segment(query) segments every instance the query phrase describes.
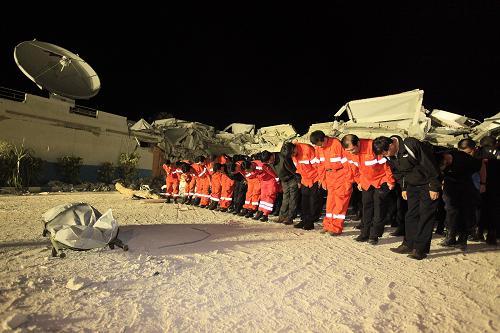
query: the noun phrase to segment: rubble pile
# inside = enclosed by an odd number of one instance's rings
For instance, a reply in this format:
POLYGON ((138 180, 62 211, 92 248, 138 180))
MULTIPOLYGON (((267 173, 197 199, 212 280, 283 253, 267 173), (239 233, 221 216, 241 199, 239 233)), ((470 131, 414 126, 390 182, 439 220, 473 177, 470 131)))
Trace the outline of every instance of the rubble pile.
POLYGON ((437 109, 430 111, 423 107, 423 90, 417 89, 411 91, 385 96, 351 101, 342 106, 330 122, 313 123, 305 135, 299 136, 291 124, 284 124, 259 128, 257 132, 254 124, 233 123, 220 132, 210 125, 173 118, 158 120, 149 125, 143 118, 130 127, 131 133, 141 140, 155 144, 164 151, 165 157, 172 160, 185 159, 193 159, 198 155, 221 154, 252 154, 263 150, 279 151, 284 141, 294 139, 300 142, 308 142, 310 133, 316 130, 322 130, 328 135, 339 137, 349 133, 355 134, 362 138, 374 138, 381 135, 399 135, 403 137, 411 136, 437 145, 450 147, 455 146, 461 138, 470 137, 477 141, 486 135, 500 135, 500 113, 483 122, 453 113, 437 109), (339 119, 346 113, 348 117, 347 122, 339 119))

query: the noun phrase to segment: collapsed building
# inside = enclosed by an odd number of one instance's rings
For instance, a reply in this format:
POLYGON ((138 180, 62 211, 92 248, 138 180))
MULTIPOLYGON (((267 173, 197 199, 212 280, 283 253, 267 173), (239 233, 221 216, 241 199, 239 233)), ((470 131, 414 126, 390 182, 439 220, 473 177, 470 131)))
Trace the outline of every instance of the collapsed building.
POLYGON ((478 140, 484 136, 500 134, 500 113, 482 122, 442 110, 427 111, 423 105, 423 90, 418 89, 393 95, 351 101, 342 106, 329 122, 312 124, 305 135, 300 136, 290 124, 285 124, 256 128, 254 124, 234 123, 220 131, 209 125, 172 118, 157 120, 150 124, 143 119, 130 123, 125 117, 81 106, 75 103, 75 99, 88 99, 96 95, 100 88, 100 80, 91 67, 77 55, 56 45, 34 40, 20 43, 14 50, 14 58, 21 71, 38 86, 49 91, 49 98, 42 97, 0 87, 0 140, 33 150, 35 156, 45 160, 42 179, 49 180, 57 179, 56 165, 59 158, 71 155, 82 158, 81 180, 95 181, 99 166, 104 163, 116 164, 122 154, 136 154, 140 157, 137 167, 142 177, 163 175, 161 165, 165 159, 193 159, 198 155, 221 154, 252 154, 264 150, 279 151, 284 141, 295 140, 308 142, 310 132, 320 129, 329 135, 340 137, 348 133, 356 134, 363 138, 373 138, 377 136, 398 134, 403 137, 412 136, 442 146, 454 146, 461 138, 468 137, 478 140))

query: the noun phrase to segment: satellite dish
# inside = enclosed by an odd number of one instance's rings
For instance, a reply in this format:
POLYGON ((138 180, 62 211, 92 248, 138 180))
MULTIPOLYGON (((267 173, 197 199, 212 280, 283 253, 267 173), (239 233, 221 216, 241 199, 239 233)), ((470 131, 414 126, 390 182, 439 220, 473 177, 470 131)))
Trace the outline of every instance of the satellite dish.
POLYGON ((33 40, 23 42, 17 45, 14 50, 14 58, 18 66, 25 75, 37 84, 40 89, 44 88, 54 94, 59 95, 73 99, 88 99, 96 95, 100 88, 100 81, 95 71, 82 59, 77 55, 65 49, 53 44, 33 40))

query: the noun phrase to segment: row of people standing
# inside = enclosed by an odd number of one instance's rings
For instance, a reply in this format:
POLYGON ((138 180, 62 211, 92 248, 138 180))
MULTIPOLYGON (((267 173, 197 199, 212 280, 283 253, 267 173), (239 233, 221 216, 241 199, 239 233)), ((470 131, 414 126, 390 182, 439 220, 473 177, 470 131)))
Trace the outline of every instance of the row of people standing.
POLYGON ((268 216, 273 210, 279 192, 283 198, 277 223, 292 224, 299 206, 301 213, 301 222, 294 227, 310 230, 314 229, 314 222, 318 220, 323 205, 321 188, 327 191, 326 210, 321 232, 338 237, 342 232, 354 183, 361 192, 363 215, 360 234, 355 240, 376 245, 384 230, 384 224, 391 191, 397 191, 398 197, 408 203, 405 216, 404 241, 400 246, 391 250, 397 253, 403 253, 414 259, 424 259, 429 251, 438 199, 443 186, 442 175, 431 145, 413 138, 389 137, 379 137, 374 140, 360 139, 354 135, 345 135, 342 140, 327 136, 321 131, 314 131, 309 138, 313 145, 295 142, 286 142, 279 153, 262 152, 249 158, 245 156, 213 156, 208 160, 201 156, 194 162, 180 160, 174 164, 167 162, 164 166, 167 176, 167 202, 172 198, 176 203, 178 198, 178 183, 181 177, 186 181, 185 196, 182 202, 236 214, 262 221, 268 221, 268 216))

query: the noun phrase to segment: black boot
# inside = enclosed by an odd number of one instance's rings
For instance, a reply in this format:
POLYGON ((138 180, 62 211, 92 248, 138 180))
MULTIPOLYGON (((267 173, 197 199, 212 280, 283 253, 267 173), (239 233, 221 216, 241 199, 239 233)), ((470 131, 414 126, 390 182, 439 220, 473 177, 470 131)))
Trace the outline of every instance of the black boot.
POLYGON ((256 216, 251 217, 253 218, 251 219, 258 220, 263 216, 263 212, 261 211, 256 211, 258 212, 254 215, 256 216))
POLYGON ((456 246, 455 247, 463 251, 465 251, 467 247, 467 233, 460 233, 460 234, 456 242, 456 246))
POLYGON ((173 199, 173 203, 176 204, 178 203, 178 197, 174 197, 173 199))
POLYGON ((444 235, 444 223, 443 225, 439 225, 436 227, 435 234, 442 235, 444 235))
POLYGON ((198 206, 200 204, 201 200, 201 198, 200 197, 196 197, 193 201, 192 199, 191 205, 196 206, 198 206))
POLYGON ((236 214, 239 216, 246 216, 247 212, 248 214, 248 209, 245 208, 243 209, 238 213, 236 214))
POLYGON ((263 215, 260 219, 261 222, 268 222, 268 216, 267 215, 263 215))
POLYGON ((489 245, 498 245, 497 239, 496 230, 488 230, 487 236, 486 239, 486 243, 489 245))
POLYGON ((396 237, 400 236, 404 236, 405 234, 404 229, 398 226, 395 230, 395 231, 389 234, 392 236, 396 236, 396 237))
POLYGON ((245 218, 252 218, 255 212, 256 211, 251 210, 248 210, 246 216, 245 214, 245 218))
POLYGON ((171 202, 171 198, 172 197, 168 196, 165 202, 166 203, 170 203, 171 202))
POLYGON ((427 257, 427 255, 423 252, 416 249, 413 249, 411 254, 408 255, 408 257, 416 260, 421 260, 427 257))
POLYGON ((310 222, 312 223, 307 223, 301 228, 304 230, 314 230, 314 223, 310 222))
POLYGON ((358 242, 366 242, 370 239, 369 238, 368 236, 365 236, 361 234, 358 236, 357 236, 354 240, 358 242))
POLYGON ((211 210, 215 210, 217 208, 218 204, 218 202, 216 201, 212 201, 209 206, 208 209, 211 210))
POLYGON ((184 199, 182 203, 188 205, 190 205, 192 200, 192 197, 185 197, 185 201, 184 199))
POLYGON ((456 238, 456 234, 453 230, 449 230, 445 238, 440 244, 441 246, 452 247, 450 246, 455 246, 457 243, 456 238))
POLYGON ((294 228, 303 228, 305 226, 305 222, 303 221, 300 222, 294 225, 294 228))
POLYGON ((413 252, 412 251, 406 244, 402 244, 395 248, 390 248, 391 251, 395 253, 401 254, 405 254, 413 252))

